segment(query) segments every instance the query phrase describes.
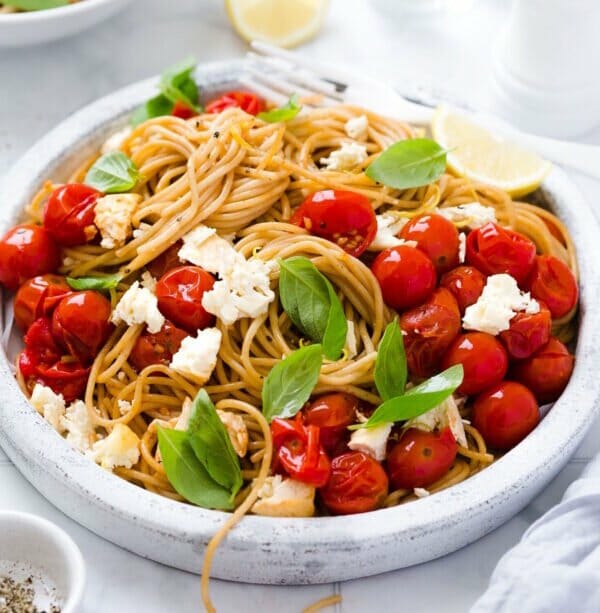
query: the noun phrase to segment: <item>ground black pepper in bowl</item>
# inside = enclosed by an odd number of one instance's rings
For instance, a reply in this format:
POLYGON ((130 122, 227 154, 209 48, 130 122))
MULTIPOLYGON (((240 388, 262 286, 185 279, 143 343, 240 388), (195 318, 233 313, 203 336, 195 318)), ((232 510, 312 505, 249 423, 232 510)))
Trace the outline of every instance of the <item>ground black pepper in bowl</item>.
POLYGON ((41 610, 34 604, 35 598, 35 593, 32 585, 34 580, 31 576, 27 578, 22 582, 18 582, 8 576, 4 576, 0 578, 0 613, 60 613, 61 609, 53 605, 48 609, 41 610))

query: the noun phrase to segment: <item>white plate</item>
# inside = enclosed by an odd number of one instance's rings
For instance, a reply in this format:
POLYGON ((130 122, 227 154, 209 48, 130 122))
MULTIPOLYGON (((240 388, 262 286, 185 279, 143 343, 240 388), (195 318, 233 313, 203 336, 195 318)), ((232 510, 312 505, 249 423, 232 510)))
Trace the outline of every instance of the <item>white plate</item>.
MULTIPOLYGON (((574 374, 562 397, 527 439, 483 472, 447 490, 403 506, 353 516, 301 519, 248 516, 231 532, 216 554, 212 575, 231 580, 264 583, 318 583, 357 578, 428 561, 466 545, 502 524, 526 505, 566 463, 592 423, 597 412, 600 384, 597 367, 600 350, 600 289, 595 265, 600 259, 600 246, 595 218, 575 187, 561 170, 555 169, 543 186, 544 195, 567 226, 579 248, 581 273, 581 321, 574 374)), ((126 482, 100 468, 75 451, 33 410, 12 378, 7 358, 0 355, 0 442, 11 459, 42 494, 75 520, 115 543, 150 559, 198 573, 206 544, 227 516, 222 512, 206 510, 165 499, 126 482)), ((124 124, 131 110, 155 93, 155 79, 130 86, 91 105, 66 120, 33 147, 10 172, 0 187, 3 200, 2 216, 6 226, 18 219, 25 204, 46 178, 64 179, 84 157, 93 152, 107 135, 124 124)), ((244 63, 233 62, 205 65, 196 74, 205 93, 212 94, 235 84, 244 63)))

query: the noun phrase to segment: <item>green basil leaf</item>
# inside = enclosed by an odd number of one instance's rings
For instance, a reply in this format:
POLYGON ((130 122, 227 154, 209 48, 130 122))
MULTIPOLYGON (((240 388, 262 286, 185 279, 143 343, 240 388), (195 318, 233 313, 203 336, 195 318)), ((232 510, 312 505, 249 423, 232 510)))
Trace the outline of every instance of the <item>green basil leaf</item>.
POLYGON ((322 343, 325 356, 329 359, 338 359, 343 351, 348 326, 341 303, 328 279, 321 273, 308 258, 297 256, 280 261, 279 293, 282 306, 294 324, 314 342, 322 343))
POLYGON ((283 106, 267 111, 260 112, 257 117, 262 120, 271 123, 288 121, 296 117, 302 108, 299 104, 297 95, 293 94, 283 106))
POLYGON ((196 62, 194 58, 190 57, 166 69, 162 74, 159 81, 159 89, 162 95, 168 99, 173 103, 182 102, 186 104, 198 112, 201 111, 197 104, 199 96, 197 86, 192 76, 192 74, 196 66, 196 62))
POLYGON ((230 492, 213 480, 195 454, 189 442, 187 433, 182 431, 160 427, 157 428, 159 448, 166 473, 171 484, 178 493, 192 503, 205 508, 225 510, 231 510, 234 506, 230 492))
POLYGON ((322 362, 322 347, 318 344, 303 347, 291 353, 284 359, 273 367, 264 381, 262 392, 262 410, 265 417, 269 422, 275 417, 287 418, 292 417, 300 410, 310 396, 317 382, 322 362))
POLYGON ((69 0, 3 0, 2 4, 26 11, 35 11, 56 8, 69 5, 69 0))
POLYGON ((407 377, 407 364, 402 333, 397 316, 391 323, 387 325, 383 336, 379 344, 374 373, 375 384, 379 394, 384 401, 404 394, 407 377))
POLYGON ((387 186, 399 189, 403 189, 417 187, 431 183, 439 178, 446 169, 446 150, 433 140, 425 138, 414 139, 399 141, 389 147, 378 156, 365 170, 365 174, 373 180, 387 186))
POLYGON ((75 278, 71 277, 66 277, 67 284, 74 290, 107 290, 116 288, 122 277, 116 274, 99 277, 92 276, 75 278))
POLYGON ((233 497, 238 492, 243 483, 239 462, 226 429, 216 411, 215 407, 206 391, 202 388, 198 393, 194 401, 187 431, 189 442, 197 458, 203 465, 213 480, 230 491, 233 497))
POLYGON ((84 183, 104 193, 120 193, 129 191, 135 186, 140 176, 138 170, 133 161, 120 151, 113 151, 102 156, 92 165, 85 176, 84 183))
POLYGON ((134 127, 150 119, 157 117, 171 114, 174 106, 173 102, 161 94, 149 100, 143 105, 134 111, 131 117, 130 123, 134 127))

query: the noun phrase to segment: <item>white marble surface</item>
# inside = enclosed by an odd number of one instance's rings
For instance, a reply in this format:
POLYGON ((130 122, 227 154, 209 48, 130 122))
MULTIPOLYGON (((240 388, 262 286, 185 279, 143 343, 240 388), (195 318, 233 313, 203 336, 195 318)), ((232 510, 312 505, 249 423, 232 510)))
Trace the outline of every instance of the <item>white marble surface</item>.
MULTIPOLYGON (((124 14, 96 29, 75 38, 36 48, 3 51, 0 55, 0 174, 41 135, 71 112, 98 97, 128 83, 159 72, 166 65, 191 53, 201 61, 239 56, 246 48, 230 29, 220 0, 137 0, 124 14)), ((347 63, 391 81, 401 89, 436 88, 473 106, 486 107, 490 96, 490 70, 494 44, 505 17, 507 3, 502 0, 477 0, 470 11, 433 20, 393 20, 365 0, 333 0, 330 17, 320 36, 303 48, 307 54, 347 63)), ((483 590, 496 562, 538 516, 558 501, 569 483, 579 475, 584 465, 600 448, 600 423, 596 423, 568 466, 531 505, 504 526, 474 544, 441 559, 409 569, 339 585, 294 588, 255 586, 216 581, 211 584, 219 612, 259 610, 264 612, 295 613, 315 600, 340 590, 344 601, 339 610, 348 613, 407 610, 419 613, 443 608, 446 613, 464 612, 483 590)), ((125 552, 78 526, 45 501, 25 480, 0 450, 0 509, 18 509, 39 513, 65 528, 80 545, 88 565, 88 582, 83 613, 143 611, 153 613, 175 610, 181 613, 200 611, 198 577, 161 566, 125 552)), ((581 176, 573 176, 594 206, 600 198, 600 184, 581 176)), ((600 144, 600 129, 586 137, 586 141, 600 144)))

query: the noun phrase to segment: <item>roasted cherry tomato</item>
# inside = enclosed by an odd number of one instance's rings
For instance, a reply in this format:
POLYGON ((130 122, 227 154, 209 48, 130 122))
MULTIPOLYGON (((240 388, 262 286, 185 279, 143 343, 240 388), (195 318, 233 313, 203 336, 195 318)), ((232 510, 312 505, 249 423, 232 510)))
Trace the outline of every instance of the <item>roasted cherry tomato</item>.
POLYGON ((45 274, 28 280, 17 291, 14 304, 14 312, 15 322, 25 332, 35 320, 43 316, 50 317, 55 307, 61 299, 73 292, 62 275, 45 274))
POLYGON ((380 285, 384 301, 391 307, 401 310, 409 309, 422 303, 429 298, 436 285, 436 271, 431 261, 424 253, 413 247, 402 245, 382 251, 376 258, 371 268, 380 285))
POLYGON ((154 278, 159 279, 167 272, 174 268, 182 266, 183 263, 177 254, 183 245, 183 241, 179 240, 146 265, 148 270, 154 278))
POLYGON ((0 240, 0 282, 9 289, 15 289, 26 280, 37 275, 56 271, 60 265, 60 250, 56 243, 44 228, 31 224, 22 224, 12 228, 0 240))
POLYGON ((538 404, 534 396, 529 389, 520 383, 509 381, 504 381, 493 386, 476 397, 474 404, 471 418, 474 426, 482 435, 487 445, 498 450, 509 450, 520 442, 536 427, 540 420, 540 414, 538 404))
POLYGON ((359 400, 355 396, 345 393, 339 392, 326 394, 320 396, 308 404, 303 410, 304 420, 307 425, 313 425, 320 428, 320 441, 327 452, 331 454, 338 450, 344 442, 348 434, 347 426, 355 423, 357 411, 359 407, 359 400))
POLYGON ((426 488, 444 476, 453 464, 457 453, 457 444, 451 430, 447 427, 438 432, 428 432, 413 428, 408 429, 390 451, 387 458, 387 470, 390 482, 395 489, 401 489, 426 488))
POLYGON ((185 103, 181 101, 177 101, 174 106, 171 112, 171 115, 186 120, 198 115, 196 111, 185 103))
POLYGON ((149 365, 158 364, 169 364, 174 354, 179 350, 182 340, 188 336, 187 332, 166 321, 161 330, 157 333, 151 333, 146 330, 138 337, 129 357, 130 362, 139 372, 149 365))
POLYGON ((98 232, 94 223, 96 202, 101 193, 89 186, 79 183, 73 183, 64 185, 54 190, 46 202, 44 209, 44 226, 58 243, 65 246, 71 246, 85 244, 94 238, 98 232))
POLYGON ((419 249, 423 251, 432 261, 439 275, 457 266, 459 262, 459 237, 457 229, 451 221, 437 214, 422 214, 413 218, 402 228, 400 235, 401 239, 416 241, 419 249))
POLYGON ((507 273, 514 277, 519 285, 523 286, 532 270, 536 253, 536 246, 530 239, 519 233, 501 227, 493 223, 487 224, 469 233, 466 242, 466 259, 468 264, 474 266, 487 275, 507 273))
POLYGON ((20 367, 22 374, 26 379, 37 374, 35 368, 41 364, 48 366, 60 360, 62 352, 51 332, 51 320, 47 318, 43 317, 36 320, 30 327, 24 337, 25 349, 23 353, 27 353, 26 357, 23 361, 23 367, 20 367))
POLYGON ((486 277, 478 270, 472 266, 458 266, 458 267, 444 274, 440 281, 440 286, 444 287, 452 293, 457 301, 460 312, 463 316, 467 307, 475 303, 481 295, 486 283, 486 277))
POLYGON ((215 281, 213 276, 201 268, 194 266, 180 266, 169 271, 161 277, 156 286, 156 295, 158 299, 158 308, 165 317, 191 334, 195 334, 197 330, 205 328, 213 323, 215 317, 202 307, 202 298, 204 293, 211 290, 215 281))
POLYGON ((306 229, 312 234, 322 237, 335 243, 351 255, 357 257, 365 251, 374 239, 377 231, 377 222, 373 207, 365 196, 354 192, 341 190, 322 190, 308 196, 292 216, 291 223, 298 225, 306 229))
POLYGON ((62 394, 66 403, 69 403, 78 398, 82 397, 85 390, 90 371, 90 367, 86 367, 78 361, 70 356, 66 356, 65 358, 54 363, 53 365, 46 368, 38 368, 38 373, 35 378, 36 381, 50 388, 56 393, 62 394))
POLYGON ((531 357, 527 359, 514 364, 511 371, 511 377, 522 383, 532 391, 540 404, 554 402, 561 394, 569 381, 574 365, 574 358, 563 343, 552 336, 549 342, 531 357))
POLYGON ((529 285, 532 296, 546 303, 551 313, 553 318, 560 318, 570 312, 576 305, 578 298, 578 288, 576 280, 568 266, 556 257, 549 255, 536 256, 529 285))
POLYGON ((510 357, 514 359, 524 359, 529 357, 548 342, 551 333, 552 321, 550 312, 543 302, 539 301, 540 309, 538 313, 533 313, 519 312, 510 320, 510 328, 500 333, 500 337, 510 357))
POLYGON ((326 485, 320 491, 322 501, 330 513, 337 515, 359 513, 370 511, 382 506, 388 492, 388 478, 380 463, 370 456, 360 451, 352 451, 343 454, 333 459, 331 465, 331 475, 326 485))
POLYGON ((467 395, 476 394, 501 381, 505 376, 508 365, 508 359, 506 351, 501 343, 492 335, 481 332, 468 332, 457 337, 442 359, 442 369, 446 369, 456 364, 462 364, 464 371, 463 381, 457 390, 459 393, 467 395))
POLYGON ((400 319, 408 367, 411 374, 423 378, 428 377, 435 373, 441 357, 461 330, 461 318, 456 301, 452 294, 445 288, 437 288, 425 303, 403 313, 400 319))
POLYGON ((252 115, 256 115, 265 109, 265 103, 263 99, 255 94, 245 91, 232 91, 224 94, 220 97, 209 102, 206 106, 206 113, 219 113, 228 108, 237 107, 252 115))
POLYGON ((74 293, 62 299, 55 309, 52 318, 52 332, 57 341, 65 347, 74 356, 84 363, 93 361, 102 345, 106 342, 114 327, 110 322, 112 308, 109 300, 97 292, 88 290, 74 293))

